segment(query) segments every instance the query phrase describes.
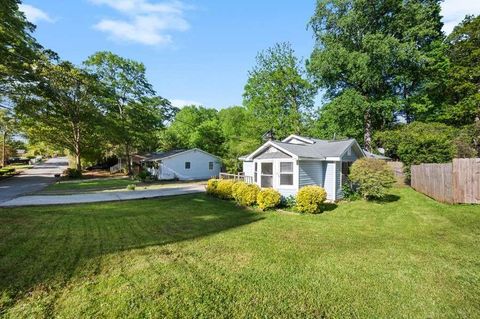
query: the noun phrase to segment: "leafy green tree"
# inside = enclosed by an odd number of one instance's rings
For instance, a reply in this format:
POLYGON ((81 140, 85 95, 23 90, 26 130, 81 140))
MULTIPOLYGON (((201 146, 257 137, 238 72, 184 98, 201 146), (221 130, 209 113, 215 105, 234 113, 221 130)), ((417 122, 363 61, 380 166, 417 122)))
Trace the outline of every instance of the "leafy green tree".
POLYGON ((375 145, 385 148, 385 155, 401 161, 405 164, 407 174, 409 174, 411 165, 415 165, 423 163, 443 163, 451 161, 456 154, 457 150, 453 141, 457 134, 457 129, 441 123, 423 123, 418 121, 407 125, 401 125, 394 129, 375 133, 375 145))
POLYGON ((224 149, 223 145, 224 139, 220 125, 216 109, 210 109, 200 106, 193 105, 182 108, 175 116, 171 124, 165 131, 160 134, 160 149, 167 150, 178 148, 198 148, 219 156, 223 155, 224 149))
POLYGON ((332 101, 341 97, 342 101, 330 106, 330 119, 323 124, 341 129, 340 135, 358 130, 358 122, 363 122, 363 143, 367 149, 371 147, 372 135, 374 131, 392 126, 397 114, 402 114, 409 122, 410 96, 415 94, 424 79, 424 71, 428 61, 428 55, 434 43, 442 39, 439 0, 415 0, 411 1, 391 0, 370 1, 366 0, 318 0, 315 13, 310 22, 316 38, 316 46, 307 65, 310 74, 314 77, 316 85, 325 90, 326 97, 332 101), (348 123, 336 123, 341 118, 334 116, 338 107, 345 109, 350 108, 357 118, 352 122, 352 127, 347 127, 348 123), (342 103, 351 101, 350 106, 342 103), (353 91, 359 96, 354 96, 353 91))
POLYGON ((132 152, 146 146, 147 150, 151 150, 152 147, 150 143, 154 137, 156 131, 163 127, 166 115, 171 111, 170 101, 160 97, 155 97, 155 91, 147 79, 145 66, 141 63, 121 57, 110 52, 98 52, 88 58, 84 63, 111 92, 107 102, 105 111, 109 126, 110 138, 114 144, 123 145, 129 175, 132 174, 131 156, 132 152))
POLYGON ((20 11, 18 6, 21 2, 18 0, 2 0, 0 8, 0 96, 9 97, 14 93, 16 84, 27 82, 31 80, 33 69, 36 63, 39 52, 42 48, 35 39, 32 34, 36 27, 25 19, 25 15, 20 11))
POLYGON ((257 136, 273 128, 277 137, 285 137, 293 133, 301 134, 305 129, 305 123, 310 114, 313 107, 313 100, 316 92, 306 77, 304 69, 289 43, 280 43, 258 54, 256 60, 256 65, 249 73, 249 78, 244 90, 244 104, 252 114, 257 123, 257 136))
POLYGON ((450 77, 450 99, 451 107, 448 111, 446 122, 456 125, 470 124, 476 121, 480 121, 480 15, 478 16, 467 16, 453 31, 447 38, 448 48, 448 56, 451 62, 450 77))
POLYGON ((261 136, 255 126, 256 122, 252 114, 244 107, 238 106, 221 109, 218 114, 220 123, 221 129, 225 138, 225 154, 223 158, 227 172, 236 173, 242 170, 242 162, 238 160, 239 157, 250 153, 261 145, 261 136))
POLYGON ((102 97, 103 91, 97 80, 85 71, 77 68, 69 62, 52 63, 45 61, 38 66, 37 74, 39 79, 24 89, 26 93, 16 99, 16 111, 29 138, 33 143, 41 141, 60 149, 66 149, 74 156, 76 169, 82 171, 82 158, 84 154, 98 147, 101 143, 100 128, 101 122, 99 101, 102 97))

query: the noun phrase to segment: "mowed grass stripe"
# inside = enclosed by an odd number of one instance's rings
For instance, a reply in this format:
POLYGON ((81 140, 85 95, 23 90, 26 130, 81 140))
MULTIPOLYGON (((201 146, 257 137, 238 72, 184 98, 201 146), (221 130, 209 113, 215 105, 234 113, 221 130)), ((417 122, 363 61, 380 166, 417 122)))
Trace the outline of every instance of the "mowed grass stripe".
POLYGON ((437 203, 409 189, 395 189, 388 202, 382 203, 353 202, 340 204, 333 210, 314 216, 275 212, 262 213, 237 207, 232 203, 197 195, 128 202, 0 210, 0 233, 2 237, 0 248, 0 312, 4 317, 107 317, 155 318, 174 317, 284 317, 399 317, 410 318, 441 317, 480 317, 479 280, 480 209, 476 206, 450 206, 437 203))

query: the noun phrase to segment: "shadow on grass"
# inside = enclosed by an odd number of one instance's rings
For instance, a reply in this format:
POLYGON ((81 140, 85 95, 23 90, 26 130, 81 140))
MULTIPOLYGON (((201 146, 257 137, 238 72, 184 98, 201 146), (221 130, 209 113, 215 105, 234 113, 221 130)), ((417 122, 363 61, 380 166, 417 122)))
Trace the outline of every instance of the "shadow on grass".
MULTIPOLYGON (((201 195, 186 195, 153 200, 141 200, 111 203, 8 209, 0 209, 0 283, 0 295, 7 293, 11 301, 35 287, 64 286, 75 276, 94 275, 105 267, 102 257, 151 246, 160 246, 194 239, 225 231, 260 221, 264 218, 255 212, 237 207, 233 203, 214 199, 201 195)), ((2 312, 2 307, 8 306, 0 300, 0 317, 2 312)), ((126 257, 120 256, 119 261, 126 257)))
POLYGON ((376 199, 372 200, 373 202, 378 203, 388 203, 395 202, 399 200, 400 200, 400 196, 392 194, 389 194, 384 197, 379 199, 376 199))
POLYGON ((326 212, 335 210, 338 206, 337 204, 333 203, 323 203, 322 206, 321 210, 322 212, 326 212))

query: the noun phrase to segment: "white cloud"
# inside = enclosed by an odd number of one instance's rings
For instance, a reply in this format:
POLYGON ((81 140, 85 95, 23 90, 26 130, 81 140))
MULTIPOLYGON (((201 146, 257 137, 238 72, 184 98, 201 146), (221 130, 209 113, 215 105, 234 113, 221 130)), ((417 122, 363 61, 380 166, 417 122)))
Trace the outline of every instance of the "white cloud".
POLYGON ((40 9, 31 5, 25 4, 20 4, 19 6, 19 10, 23 12, 26 16, 27 20, 33 23, 37 23, 40 21, 44 21, 48 22, 53 23, 54 21, 47 13, 40 9))
POLYGON ((443 31, 448 35, 452 31, 454 27, 460 23, 466 15, 478 15, 480 12, 480 1, 472 0, 446 0, 440 4, 442 8, 441 13, 443 17, 442 21, 444 22, 443 31))
POLYGON ((169 100, 171 101, 172 106, 179 108, 183 108, 182 107, 191 105, 195 105, 199 106, 204 104, 202 103, 190 100, 176 99, 169 100))
POLYGON ((178 1, 158 3, 153 3, 146 0, 89 0, 98 5, 107 5, 115 10, 124 17, 120 19, 103 19, 93 27, 99 30, 108 33, 112 39, 119 41, 137 42, 147 45, 163 45, 172 42, 172 37, 169 31, 184 31, 188 30, 190 26, 184 17, 184 13, 189 7, 178 1))

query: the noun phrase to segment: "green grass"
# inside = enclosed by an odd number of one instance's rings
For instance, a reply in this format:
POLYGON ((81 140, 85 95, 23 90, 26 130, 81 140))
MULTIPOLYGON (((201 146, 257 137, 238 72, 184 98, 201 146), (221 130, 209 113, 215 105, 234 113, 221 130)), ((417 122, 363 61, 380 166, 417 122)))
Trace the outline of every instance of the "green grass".
POLYGON ((132 180, 128 178, 106 178, 104 179, 94 179, 90 180, 86 179, 82 180, 63 181, 52 184, 48 186, 45 190, 45 192, 70 191, 91 191, 111 189, 126 189, 127 186, 131 184, 136 184, 140 182, 137 180, 132 180))
POLYGON ((197 195, 115 203, 8 209, 0 210, 0 315, 9 318, 41 318, 120 317, 143 318, 183 317, 187 318, 280 317, 444 318, 451 317, 480 318, 480 206, 450 206, 438 203, 408 188, 394 190, 386 203, 367 203, 362 201, 343 203, 320 215, 303 215, 279 212, 262 213, 238 208, 233 203, 197 195))

